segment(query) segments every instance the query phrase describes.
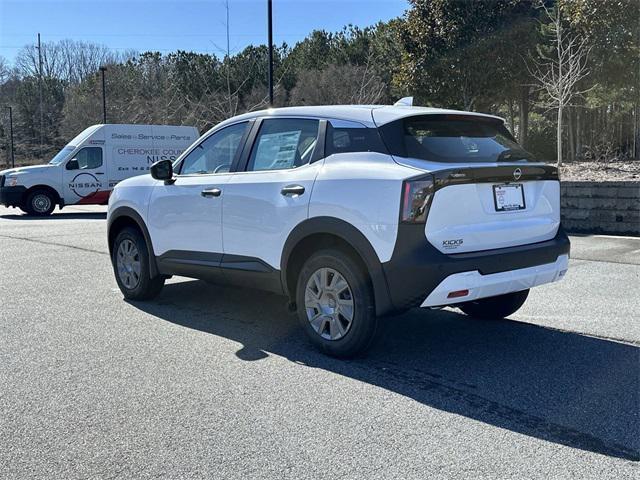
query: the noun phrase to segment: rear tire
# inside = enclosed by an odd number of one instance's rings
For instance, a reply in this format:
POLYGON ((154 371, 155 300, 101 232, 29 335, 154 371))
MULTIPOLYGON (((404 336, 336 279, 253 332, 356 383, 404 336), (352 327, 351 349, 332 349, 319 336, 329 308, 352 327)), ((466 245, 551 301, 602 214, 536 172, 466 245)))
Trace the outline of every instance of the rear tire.
POLYGON ((51 192, 44 189, 35 189, 27 195, 24 207, 21 207, 28 215, 41 217, 50 215, 53 211, 55 207, 55 200, 51 192))
POLYGON ((481 299, 465 303, 458 305, 458 308, 468 315, 474 317, 482 319, 503 319, 514 313, 521 308, 528 296, 529 289, 521 291, 510 293, 498 296, 481 299))
POLYGON ((377 325, 373 291, 369 277, 352 257, 339 250, 329 249, 314 253, 304 264, 298 276, 296 295, 296 305, 299 321, 313 344, 325 354, 341 358, 350 358, 362 353, 369 346, 375 335, 377 325))
POLYGON ((164 287, 165 277, 158 275, 151 279, 149 265, 149 251, 144 238, 138 229, 127 227, 120 231, 116 237, 112 249, 112 263, 116 280, 119 287, 125 298, 132 300, 148 300, 156 297, 164 287))

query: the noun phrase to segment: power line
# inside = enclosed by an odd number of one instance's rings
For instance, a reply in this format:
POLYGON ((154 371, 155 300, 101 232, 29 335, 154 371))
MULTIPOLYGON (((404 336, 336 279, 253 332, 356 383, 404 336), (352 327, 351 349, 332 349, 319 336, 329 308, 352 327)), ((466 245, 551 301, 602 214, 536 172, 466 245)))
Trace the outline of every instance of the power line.
MULTIPOLYGON (((124 51, 157 52, 170 52, 183 51, 206 52, 213 52, 217 50, 224 50, 220 48, 207 49, 201 48, 196 49, 190 48, 182 48, 178 47, 174 48, 152 48, 154 47, 138 49, 131 47, 112 47, 100 44, 99 46, 110 51, 124 51)), ((31 43, 19 46, 15 45, 0 45, 0 49, 16 49, 18 50, 32 46, 31 43)), ((244 47, 231 48, 231 53, 236 53, 243 50, 245 48, 253 44, 248 44, 244 47)))
MULTIPOLYGON (((121 33, 105 34, 100 34, 95 32, 87 33, 80 33, 74 32, 74 37, 126 37, 156 37, 160 38, 171 37, 177 38, 184 37, 188 38, 191 37, 195 38, 210 37, 225 37, 227 33, 185 34, 174 34, 136 33, 125 34, 121 33)), ((307 36, 311 31, 305 32, 283 32, 279 33, 279 37, 294 36, 307 36)), ((253 37, 259 37, 260 35, 254 32, 249 33, 234 33, 234 36, 253 37)), ((64 34, 59 34, 43 33, 48 37, 70 38, 68 32, 64 34)), ((32 34, 13 34, 12 37, 28 37, 32 34)))

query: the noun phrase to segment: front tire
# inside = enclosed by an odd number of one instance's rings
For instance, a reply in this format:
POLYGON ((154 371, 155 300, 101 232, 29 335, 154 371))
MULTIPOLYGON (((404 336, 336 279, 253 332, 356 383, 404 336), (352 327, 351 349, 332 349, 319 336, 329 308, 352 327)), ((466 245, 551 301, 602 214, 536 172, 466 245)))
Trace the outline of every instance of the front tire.
POLYGON ((25 203, 24 207, 20 207, 29 215, 34 216, 47 216, 51 214, 55 207, 55 200, 51 192, 43 189, 36 189, 28 194, 25 203))
POLYGON ((507 317, 514 313, 521 308, 528 296, 529 289, 510 293, 498 296, 481 299, 465 303, 458 305, 458 308, 468 315, 474 317, 482 319, 502 319, 507 317))
POLYGON ((330 249, 314 253, 304 264, 298 277, 296 296, 297 313, 300 323, 313 344, 324 353, 334 357, 347 358, 353 357, 363 352, 370 344, 375 335, 377 320, 375 312, 373 291, 369 277, 352 257, 339 250, 330 249))
POLYGON ((125 298, 132 300, 148 300, 157 296, 164 286, 165 278, 159 275, 152 278, 150 272, 149 252, 144 237, 136 228, 127 227, 118 233, 114 242, 112 250, 112 262, 117 283, 125 298))

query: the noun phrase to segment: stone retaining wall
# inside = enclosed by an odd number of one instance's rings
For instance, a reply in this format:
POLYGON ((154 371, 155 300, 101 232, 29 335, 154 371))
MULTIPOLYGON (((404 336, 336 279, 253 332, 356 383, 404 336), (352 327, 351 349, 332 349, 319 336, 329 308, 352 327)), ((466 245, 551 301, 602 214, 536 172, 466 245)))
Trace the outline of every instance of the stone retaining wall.
POLYGON ((567 181, 561 183, 561 213, 563 226, 568 232, 613 234, 626 235, 640 235, 640 182, 629 181, 623 182, 577 182, 567 181))

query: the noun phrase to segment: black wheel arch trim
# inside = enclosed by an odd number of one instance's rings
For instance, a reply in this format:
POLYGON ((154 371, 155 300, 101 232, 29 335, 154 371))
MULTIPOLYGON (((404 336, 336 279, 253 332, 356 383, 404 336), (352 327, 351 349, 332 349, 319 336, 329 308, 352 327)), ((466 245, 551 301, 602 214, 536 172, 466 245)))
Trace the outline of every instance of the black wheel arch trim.
POLYGON ((116 220, 126 217, 134 221, 142 233, 148 249, 149 259, 149 270, 151 278, 158 276, 159 272, 151 238, 147 228, 141 216, 137 211, 130 207, 123 206, 117 208, 110 214, 107 227, 107 233, 109 241, 109 245, 108 245, 110 257, 112 256, 113 252, 112 252, 111 229, 116 220))
POLYGON ((391 301, 386 278, 380 259, 368 239, 357 228, 345 221, 334 217, 323 217, 312 217, 297 225, 288 236, 283 249, 280 268, 282 287, 286 296, 292 296, 292 292, 288 292, 287 275, 288 263, 296 246, 306 238, 316 234, 324 234, 333 235, 341 239, 351 246, 358 253, 368 270, 374 291, 376 314, 380 316, 390 312, 394 309, 391 301))

